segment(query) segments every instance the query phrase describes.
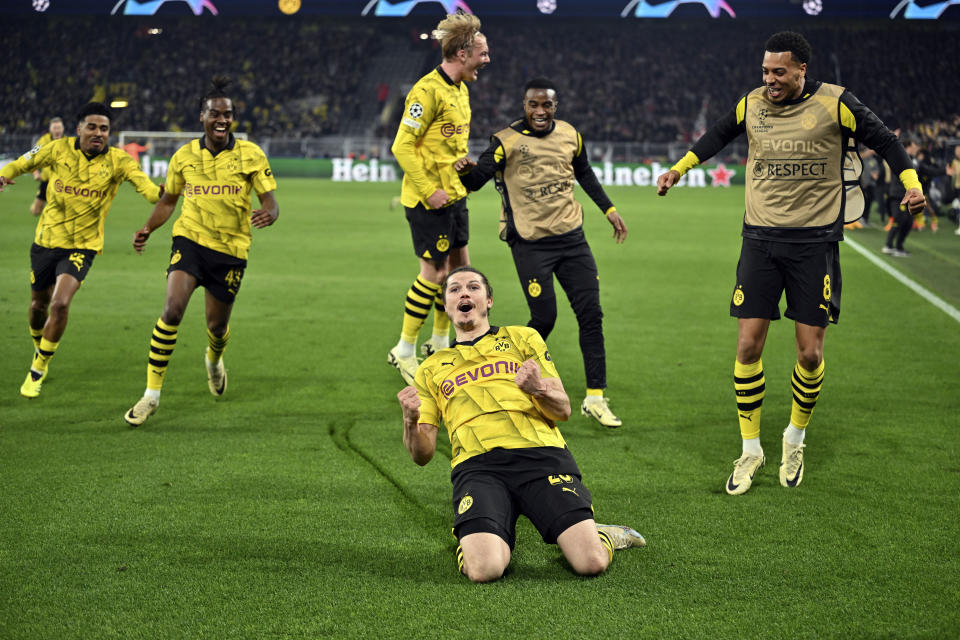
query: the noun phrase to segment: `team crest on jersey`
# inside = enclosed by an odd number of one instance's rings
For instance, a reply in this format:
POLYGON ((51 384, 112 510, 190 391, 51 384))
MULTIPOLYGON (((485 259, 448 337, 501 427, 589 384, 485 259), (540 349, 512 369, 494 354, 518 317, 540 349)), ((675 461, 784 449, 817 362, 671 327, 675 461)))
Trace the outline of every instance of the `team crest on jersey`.
POLYGON ((806 130, 810 130, 814 128, 817 124, 817 120, 816 115, 808 111, 801 116, 801 126, 806 130))
POLYGON ((231 172, 238 172, 240 169, 240 164, 238 159, 235 157, 228 162, 227 166, 227 170, 231 172))
POLYGON ((531 297, 535 298, 539 296, 542 292, 542 288, 535 278, 529 281, 528 288, 528 293, 531 297))
POLYGON ((449 240, 446 235, 441 234, 438 239, 436 243, 436 247, 439 252, 445 252, 449 250, 450 246, 449 240))
POLYGON ((472 497, 467 493, 460 501, 458 507, 458 514, 461 515, 471 508, 474 502, 472 497))
POLYGON ((172 254, 170 262, 171 265, 178 263, 181 260, 182 256, 180 250, 177 250, 172 254))
POLYGON ((830 301, 831 297, 831 289, 830 276, 825 274, 823 284, 824 284, 823 289, 823 297, 825 301, 830 301))
POLYGON ((495 343, 494 349, 499 352, 509 351, 510 347, 510 343, 504 340, 500 340, 495 343))
POLYGON ((413 118, 418 119, 423 115, 423 107, 420 103, 416 102, 411 104, 408 110, 408 114, 413 118))
POLYGON ((739 285, 735 291, 733 297, 733 304, 736 306, 740 306, 743 304, 745 297, 741 287, 739 285))

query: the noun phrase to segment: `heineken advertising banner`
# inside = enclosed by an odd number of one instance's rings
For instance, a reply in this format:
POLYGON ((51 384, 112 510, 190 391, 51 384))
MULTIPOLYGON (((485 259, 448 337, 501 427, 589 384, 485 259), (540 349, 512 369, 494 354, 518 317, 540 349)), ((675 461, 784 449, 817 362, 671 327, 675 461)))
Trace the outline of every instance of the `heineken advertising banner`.
MULTIPOLYGON (((303 177, 329 179, 339 182, 398 182, 402 177, 402 172, 394 160, 340 158, 271 158, 269 162, 276 177, 303 177)), ((635 186, 644 187, 655 186, 657 177, 668 170, 671 165, 654 162, 649 164, 604 162, 590 164, 603 186, 635 186)), ((677 186, 684 187, 727 187, 744 184, 744 167, 738 164, 730 165, 719 163, 698 166, 687 173, 677 186)), ((168 159, 143 155, 140 160, 144 170, 153 178, 161 178, 166 172, 168 159)))

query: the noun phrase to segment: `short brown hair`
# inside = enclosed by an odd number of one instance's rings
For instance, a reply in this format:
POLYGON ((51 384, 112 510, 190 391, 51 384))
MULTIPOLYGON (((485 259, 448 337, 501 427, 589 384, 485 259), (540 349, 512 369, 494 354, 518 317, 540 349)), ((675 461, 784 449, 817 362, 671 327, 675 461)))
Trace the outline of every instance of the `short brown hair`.
POLYGON ((440 22, 432 33, 432 37, 441 43, 443 59, 448 60, 454 59, 458 51, 463 50, 470 52, 473 48, 476 36, 481 35, 480 31, 481 23, 479 18, 474 14, 457 13, 448 15, 444 20, 440 22))

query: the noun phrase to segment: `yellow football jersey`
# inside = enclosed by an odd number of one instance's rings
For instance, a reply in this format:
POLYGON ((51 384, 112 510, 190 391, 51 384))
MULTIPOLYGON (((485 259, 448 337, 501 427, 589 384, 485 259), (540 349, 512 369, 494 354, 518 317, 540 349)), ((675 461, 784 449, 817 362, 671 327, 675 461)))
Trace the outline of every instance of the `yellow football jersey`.
POLYGON ((527 326, 495 327, 472 343, 460 344, 438 351, 421 364, 415 376, 415 383, 421 402, 419 422, 439 426, 441 418, 446 426, 452 446, 452 467, 472 457, 497 448, 514 449, 549 446, 564 448, 566 444, 558 428, 538 410, 531 397, 517 386, 515 377, 521 363, 532 358, 539 364, 543 378, 559 378, 558 374, 543 340, 537 331, 527 326))
POLYGON ((210 249, 242 259, 247 258, 251 241, 251 189, 261 195, 276 190, 276 182, 264 153, 259 146, 251 142, 234 138, 231 133, 229 144, 215 155, 204 146, 202 137, 184 145, 172 156, 168 169, 166 184, 167 193, 184 195, 181 213, 173 227, 172 236, 181 236, 210 249))
POLYGON ((471 115, 469 100, 469 91, 465 82, 455 83, 438 67, 418 81, 408 93, 400 125, 391 149, 404 173, 401 190, 401 203, 406 207, 414 207, 421 201, 427 208, 426 199, 438 189, 443 189, 449 195, 451 203, 466 196, 468 191, 461 183, 453 166, 456 160, 467 155, 471 115))
POLYGON ((5 167, 0 174, 10 179, 46 166, 51 171, 46 204, 39 218, 34 239, 35 243, 45 248, 66 248, 102 251, 104 242, 104 222, 120 183, 126 180, 131 182, 139 193, 153 204, 159 200, 159 186, 153 183, 128 154, 115 147, 107 147, 105 151, 89 159, 80 149, 76 137, 65 137, 40 147, 36 147, 5 167))
MULTIPOLYGON (((52 135, 48 132, 40 137, 35 143, 35 146, 40 147, 48 143, 53 141, 52 135)), ((41 182, 48 182, 50 178, 51 172, 50 167, 45 167, 41 169, 41 182)))

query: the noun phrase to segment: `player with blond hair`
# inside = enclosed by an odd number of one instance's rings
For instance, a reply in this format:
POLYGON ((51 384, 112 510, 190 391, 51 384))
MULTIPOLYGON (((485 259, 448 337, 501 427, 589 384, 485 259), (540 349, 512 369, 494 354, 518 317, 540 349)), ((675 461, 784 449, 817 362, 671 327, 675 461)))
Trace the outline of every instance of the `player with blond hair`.
POLYGON ((400 196, 410 228, 415 252, 419 262, 419 273, 406 295, 400 340, 388 353, 388 363, 397 368, 406 383, 411 384, 418 364, 415 351, 418 335, 432 306, 434 310, 433 336, 423 346, 425 353, 444 348, 449 344, 450 321, 444 311, 440 286, 449 270, 469 263, 467 246, 469 235, 466 201, 467 190, 460 182, 454 167, 455 160, 467 154, 471 114, 467 84, 477 81, 478 72, 490 62, 487 38, 480 32, 481 22, 475 15, 458 13, 447 16, 431 34, 441 43, 443 62, 413 85, 407 96, 403 113, 392 151, 404 173, 400 196))

